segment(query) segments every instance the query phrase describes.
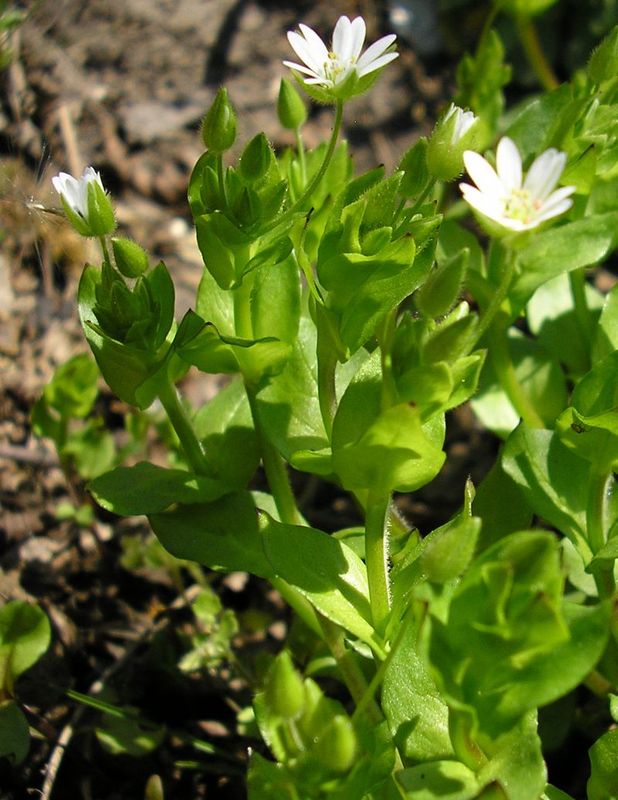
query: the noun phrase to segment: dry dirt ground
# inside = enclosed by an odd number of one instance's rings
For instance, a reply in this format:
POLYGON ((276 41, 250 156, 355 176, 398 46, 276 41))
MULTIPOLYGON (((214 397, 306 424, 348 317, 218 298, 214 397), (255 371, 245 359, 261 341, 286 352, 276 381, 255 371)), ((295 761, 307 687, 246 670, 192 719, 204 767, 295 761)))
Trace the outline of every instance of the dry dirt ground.
MULTIPOLYGON (((86 349, 75 312, 76 287, 83 261, 97 256, 61 222, 38 207, 58 205, 50 189, 50 177, 62 169, 79 175, 87 164, 95 165, 114 198, 121 229, 167 262, 179 288, 178 313, 189 307, 202 267, 189 225, 185 193, 190 170, 201 153, 198 123, 220 85, 225 84, 240 115, 240 143, 262 129, 278 148, 288 143, 273 112, 284 58, 291 57, 284 33, 302 21, 326 33, 340 13, 364 14, 372 39, 384 31, 385 7, 373 2, 258 2, 254 0, 43 0, 26 4, 26 21, 9 40, 13 58, 0 75, 0 191, 3 236, 0 253, 0 594, 2 598, 38 602, 52 620, 52 644, 46 656, 20 684, 20 695, 34 735, 29 759, 18 769, 0 764, 0 799, 13 800, 30 797, 109 800, 143 797, 149 776, 160 774, 168 796, 180 800, 202 797, 241 798, 248 742, 256 745, 237 727, 236 712, 250 701, 245 675, 258 669, 263 648, 275 649, 286 630, 287 617, 278 596, 244 575, 208 579, 238 616, 240 629, 233 643, 237 666, 224 661, 212 668, 184 674, 175 666, 195 623, 187 608, 195 576, 143 557, 128 557, 123 537, 146 542, 149 533, 141 520, 116 520, 96 509, 89 524, 58 518, 59 505, 90 503, 81 479, 62 470, 52 444, 32 436, 30 409, 56 367, 86 349), (167 725, 165 745, 140 758, 110 754, 92 734, 101 717, 66 697, 66 688, 94 694, 103 690, 119 704, 136 706, 143 717, 167 725), (204 754, 191 745, 190 736, 216 745, 216 755, 204 754)), ((400 56, 372 93, 350 105, 345 121, 359 170, 382 162, 391 170, 406 146, 430 126, 448 93, 449 65, 429 70, 403 41, 400 56)), ((495 445, 478 433, 465 413, 452 421, 450 469, 425 497, 401 501, 421 525, 430 523, 436 507, 444 514, 459 502, 464 479, 495 445)), ((333 492, 308 488, 309 514, 318 525, 355 516, 333 492)), ((306 129, 307 144, 315 144, 330 130, 330 110, 313 107, 306 129)), ((96 410, 113 428, 120 430, 124 408, 103 389, 96 410)), ((187 387, 194 401, 203 403, 216 389, 212 380, 187 387)))

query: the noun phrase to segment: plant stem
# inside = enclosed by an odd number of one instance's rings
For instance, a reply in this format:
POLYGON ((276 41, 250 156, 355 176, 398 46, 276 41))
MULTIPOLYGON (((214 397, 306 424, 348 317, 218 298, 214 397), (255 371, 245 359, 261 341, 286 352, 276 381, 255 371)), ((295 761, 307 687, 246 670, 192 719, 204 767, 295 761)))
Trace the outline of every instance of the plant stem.
POLYGON ((270 578, 270 582, 273 587, 306 625, 311 630, 320 638, 324 638, 322 628, 318 616, 313 607, 309 602, 297 589, 278 577, 270 578))
POLYGON ((306 161, 304 145, 302 139, 300 125, 295 131, 296 146, 301 175, 301 182, 304 189, 307 180, 306 165, 306 161))
POLYGON ((386 315, 378 329, 377 335, 380 348, 382 377, 381 392, 381 404, 382 410, 386 410, 396 404, 398 399, 397 389, 393 373, 392 356, 391 352, 397 323, 397 308, 386 315))
POLYGON ((290 483, 285 463, 279 453, 268 440, 262 428, 258 413, 256 396, 254 387, 245 384, 248 399, 264 468, 270 489, 274 499, 282 523, 297 525, 302 524, 303 520, 297 507, 290 483))
POLYGON ((277 228, 289 220, 297 211, 301 210, 307 199, 309 199, 319 184, 327 169, 334 153, 341 128, 343 116, 343 101, 337 100, 335 120, 329 144, 323 161, 318 170, 300 197, 293 203, 291 207, 269 225, 262 232, 262 236, 277 228))
POLYGON ((498 324, 499 320, 489 329, 489 354, 495 371, 498 377, 501 386, 518 414, 530 428, 545 428, 545 424, 528 397, 517 376, 511 356, 507 334, 508 324, 498 324))
POLYGON ((368 494, 366 511, 365 532, 366 563, 368 579, 370 603, 374 628, 380 636, 384 635, 390 612, 390 591, 388 573, 388 550, 387 521, 389 516, 390 500, 390 495, 370 489, 368 494))
POLYGON ((472 350, 485 334, 499 311, 502 304, 508 293, 514 273, 515 263, 515 255, 512 253, 507 253, 504 260, 501 281, 481 318, 473 338, 468 346, 468 353, 472 350))
POLYGON ((111 267, 112 266, 110 256, 109 250, 105 236, 100 236, 99 241, 102 251, 104 260, 107 265, 111 267))
POLYGON ((188 462, 194 473, 199 474, 204 474, 208 472, 205 454, 201 443, 196 435, 189 417, 181 402, 175 386, 171 383, 164 383, 159 390, 159 398, 178 437, 188 462))
POLYGON ((529 17, 522 15, 518 15, 515 20, 517 32, 521 43, 528 61, 542 86, 547 91, 552 91, 559 87, 559 82, 544 54, 535 26, 529 17))
POLYGON ((589 354, 592 339, 591 324, 591 318, 586 296, 585 268, 581 268, 569 272, 569 281, 575 312, 575 316, 578 328, 586 348, 586 353, 589 354))
POLYGON ((327 618, 320 615, 319 618, 323 637, 338 665, 345 683, 357 707, 363 702, 363 710, 366 710, 372 722, 382 722, 382 716, 377 705, 372 700, 372 694, 367 699, 368 686, 364 675, 356 661, 353 653, 345 647, 342 630, 327 618))
POLYGON ((318 324, 317 331, 317 346, 316 350, 317 362, 318 395, 321 414, 329 442, 331 438, 333 421, 337 408, 336 385, 336 371, 337 357, 332 346, 330 338, 323 329, 327 321, 317 308, 317 313, 322 324, 318 324))

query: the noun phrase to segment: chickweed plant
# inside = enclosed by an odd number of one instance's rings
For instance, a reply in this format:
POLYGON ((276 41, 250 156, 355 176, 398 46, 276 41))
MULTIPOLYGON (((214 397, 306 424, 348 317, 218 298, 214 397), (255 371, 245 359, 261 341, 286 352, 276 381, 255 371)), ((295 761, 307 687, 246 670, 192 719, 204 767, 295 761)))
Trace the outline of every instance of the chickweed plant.
MULTIPOLYGON (((205 149, 190 177, 188 198, 205 267, 193 310, 174 320, 174 282, 164 262, 154 263, 142 245, 118 235, 112 201, 92 166, 77 178, 62 173, 53 180, 67 217, 79 234, 100 240, 103 264, 86 265, 79 287, 79 312, 86 338, 109 388, 128 405, 145 410, 158 398, 177 434, 185 460, 171 469, 146 462, 117 467, 91 480, 90 491, 101 507, 120 515, 144 515, 169 553, 219 571, 248 572, 268 581, 291 606, 312 648, 277 654, 254 698, 254 716, 266 747, 249 756, 248 791, 251 799, 563 800, 571 787, 548 784, 546 753, 569 734, 576 702, 597 698, 596 740, 583 760, 589 800, 618 797, 618 627, 615 560, 618 555, 618 287, 601 295, 588 272, 614 254, 618 238, 618 27, 605 39, 571 80, 505 111, 503 88, 511 78, 500 37, 489 27, 457 70, 457 93, 428 138, 419 138, 389 176, 382 167, 355 176, 347 144, 340 137, 346 103, 370 89, 397 56, 394 34, 365 47, 365 21, 341 16, 328 45, 306 24, 287 34, 294 54, 276 106, 281 124, 296 135, 296 146, 277 154, 263 133, 248 141, 233 164, 228 152, 236 140, 236 110, 222 87, 204 118, 201 133, 205 149), (493 468, 477 487, 468 480, 458 514, 423 538, 394 505, 393 494, 415 492, 433 481, 445 465, 446 412, 469 401, 480 424, 503 440, 493 468), (307 525, 290 484, 289 467, 348 492, 365 522, 330 534, 307 525), (188 370, 233 376, 219 396, 203 408, 191 408, 177 386, 188 370), (307 113, 302 95, 333 108, 332 135, 314 150, 305 149, 302 132, 307 113), (268 483, 268 493, 248 489, 260 462, 268 483), (319 670, 330 676, 328 697, 319 670)), ((502 6, 525 22, 549 4, 519 0, 502 6)))

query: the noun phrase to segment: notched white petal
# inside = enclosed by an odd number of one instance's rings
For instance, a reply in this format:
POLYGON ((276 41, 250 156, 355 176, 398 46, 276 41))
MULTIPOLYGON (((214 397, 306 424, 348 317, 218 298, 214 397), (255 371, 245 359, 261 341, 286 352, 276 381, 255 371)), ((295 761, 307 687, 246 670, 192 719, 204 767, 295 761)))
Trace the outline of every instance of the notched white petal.
POLYGON ((508 137, 503 137, 499 143, 496 152, 496 168, 498 176, 507 189, 520 189, 522 185, 522 166, 521 157, 517 148, 513 141, 508 137))

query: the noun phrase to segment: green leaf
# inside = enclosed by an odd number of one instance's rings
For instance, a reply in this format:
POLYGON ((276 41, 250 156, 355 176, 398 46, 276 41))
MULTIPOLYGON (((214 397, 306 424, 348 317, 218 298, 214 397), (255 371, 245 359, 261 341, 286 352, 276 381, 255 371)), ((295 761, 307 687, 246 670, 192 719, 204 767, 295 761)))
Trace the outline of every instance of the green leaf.
POLYGON ((366 568, 360 558, 344 543, 318 530, 302 526, 285 525, 277 522, 263 511, 260 516, 260 528, 262 533, 265 553, 275 573, 304 594, 319 612, 364 641, 372 647, 378 643, 371 623, 366 568))
POLYGON ((453 758, 453 752, 448 725, 448 707, 419 652, 417 626, 413 623, 411 614, 400 623, 405 629, 385 673, 382 691, 382 705, 397 747, 404 757, 415 762, 423 762, 453 758))
POLYGON ((122 516, 160 513, 176 503, 191 504, 204 503, 218 499, 229 492, 230 488, 226 484, 212 478, 177 469, 167 469, 148 462, 140 462, 132 467, 119 467, 91 481, 88 488, 100 505, 107 510, 122 516))
POLYGON ((29 726, 26 718, 21 710, 14 701, 8 700, 0 703, 0 759, 6 757, 15 764, 19 764, 23 762, 28 754, 30 746, 29 726))
MULTIPOLYGON (((575 312, 572 294, 567 274, 562 274, 545 283, 536 290, 527 307, 527 317, 530 329, 540 343, 551 356, 565 365, 571 374, 580 375, 587 370, 590 358, 586 342, 575 312)), ((590 314, 590 327, 594 325, 598 316, 598 311, 603 303, 603 296, 591 286, 586 283, 585 290, 586 299, 590 314)))
POLYGON ((247 395, 241 378, 236 378, 219 392, 196 413, 193 421, 195 433, 202 441, 207 457, 211 476, 232 488, 241 489, 245 487, 258 466, 260 455, 247 395))
POLYGON ((295 787, 293 778, 283 764, 275 763, 264 758, 258 752, 251 752, 247 780, 248 800, 271 800, 275 797, 284 800, 294 800, 298 795, 295 787))
POLYGON ((377 350, 365 363, 349 385, 341 400, 334 420, 332 437, 333 455, 333 467, 345 486, 350 489, 379 488, 386 492, 394 490, 410 491, 428 483, 439 471, 446 457, 441 449, 444 433, 442 416, 437 416, 428 423, 422 425, 420 409, 402 404, 380 412, 381 382, 380 354, 377 350))
POLYGON ((253 334, 256 339, 272 337, 292 345, 297 337, 300 315, 300 283, 297 264, 293 256, 289 256, 280 262, 264 264, 254 272, 250 303, 253 334))
POLYGON ((598 263, 615 247, 618 227, 618 211, 585 218, 555 227, 547 231, 536 234, 528 245, 519 252, 520 273, 515 279, 509 295, 513 305, 513 311, 520 310, 540 285, 559 274, 598 263))
POLYGON ((616 800, 618 796, 618 730, 611 730, 600 737, 590 749, 589 754, 592 772, 587 784, 588 800, 616 800))
POLYGON ((266 578, 274 577, 273 569, 264 553, 258 522, 257 508, 251 494, 247 492, 235 492, 212 503, 182 506, 162 514, 149 515, 151 525, 160 542, 174 557, 195 561, 216 570, 229 572, 244 571, 266 578))
POLYGON ((596 330, 596 335, 593 344, 593 349, 592 354, 594 362, 606 357, 616 350, 618 350, 618 284, 612 288, 605 298, 605 303, 599 319, 599 324, 596 330))
POLYGON ((405 791, 407 800, 455 800, 474 800, 477 796, 480 788, 480 784, 474 772, 462 763, 450 760, 443 760, 423 764, 403 770, 397 774, 397 779, 405 791))
POLYGON ((12 694, 14 683, 19 676, 37 662, 47 649, 50 643, 51 631, 48 618, 39 607, 20 601, 11 601, 0 607, 0 699, 7 694, 12 694))
POLYGON ((539 154, 552 146, 559 146, 561 141, 566 118, 569 127, 586 101, 585 99, 573 100, 573 90, 569 83, 565 83, 552 92, 545 93, 525 103, 505 132, 517 145, 523 161, 539 154))
POLYGON ((587 524, 586 513, 588 498, 588 464, 564 446, 558 435, 550 431, 529 429, 522 424, 512 434, 505 445, 502 462, 504 469, 522 489, 529 505, 535 512, 554 526, 572 541, 582 555, 591 555, 586 539, 587 524))
POLYGON ((528 528, 532 520, 533 512, 522 489, 504 469, 500 458, 494 464, 489 472, 477 488, 472 507, 473 514, 481 519, 482 523, 478 548, 480 552, 499 539, 511 533, 528 528))

